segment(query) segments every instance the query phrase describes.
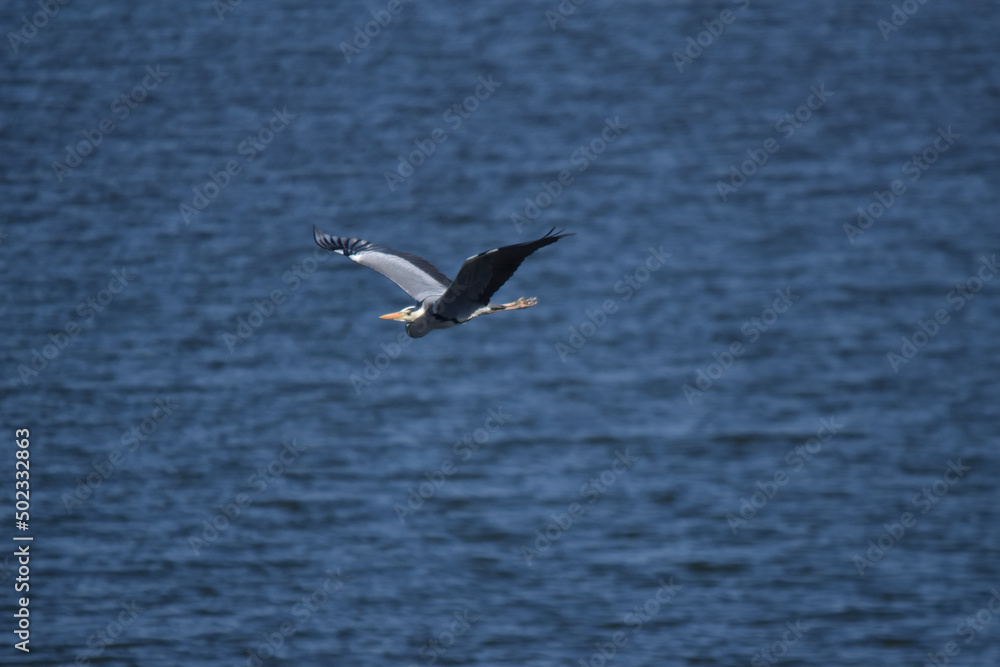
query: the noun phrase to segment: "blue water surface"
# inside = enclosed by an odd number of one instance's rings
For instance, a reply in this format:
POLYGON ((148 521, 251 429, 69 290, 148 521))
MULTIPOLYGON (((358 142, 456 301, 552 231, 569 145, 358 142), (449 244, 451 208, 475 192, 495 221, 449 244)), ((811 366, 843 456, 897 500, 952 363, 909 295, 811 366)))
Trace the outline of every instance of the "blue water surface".
POLYGON ((3 440, 2 663, 24 665, 853 665, 1000 665, 1000 538, 997 377, 999 352, 1000 17, 990 2, 496 2, 467 5, 402 2, 13 2, 3 8, 0 234, 3 440), (311 226, 421 254, 450 276, 473 253, 538 237, 554 226, 576 234, 530 256, 495 298, 538 297, 539 307, 494 315, 414 341, 378 316, 411 303, 389 280, 314 245, 311 226), (14 524, 16 429, 30 430, 30 526, 14 524), (30 653, 15 649, 18 597, 30 597, 30 653), (18 592, 15 548, 30 543, 30 590, 18 592))

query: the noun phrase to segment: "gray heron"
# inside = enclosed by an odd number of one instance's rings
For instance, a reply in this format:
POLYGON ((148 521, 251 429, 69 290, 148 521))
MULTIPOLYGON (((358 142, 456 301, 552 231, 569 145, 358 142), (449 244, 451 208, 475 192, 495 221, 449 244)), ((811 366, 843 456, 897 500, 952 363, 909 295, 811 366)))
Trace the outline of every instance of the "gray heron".
POLYGON ((537 240, 492 249, 466 259, 453 282, 424 258, 355 238, 333 237, 314 227, 314 239, 319 246, 347 257, 386 276, 415 300, 418 304, 380 317, 406 323, 406 333, 413 338, 421 338, 432 330, 453 327, 478 316, 501 311, 523 309, 537 304, 536 298, 523 298, 504 304, 492 303, 490 299, 517 269, 525 258, 540 248, 551 244, 572 233, 556 233, 554 228, 537 240))

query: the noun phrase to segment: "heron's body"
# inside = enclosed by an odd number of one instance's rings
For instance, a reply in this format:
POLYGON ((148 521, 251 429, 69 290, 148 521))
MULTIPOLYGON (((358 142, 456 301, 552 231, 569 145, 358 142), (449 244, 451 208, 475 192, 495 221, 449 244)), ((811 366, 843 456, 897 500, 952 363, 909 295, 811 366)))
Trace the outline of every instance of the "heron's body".
POLYGON ((314 227, 314 240, 322 247, 345 256, 386 276, 410 295, 418 304, 382 317, 406 322, 406 331, 413 338, 420 338, 433 330, 452 327, 484 314, 530 307, 538 304, 534 298, 522 298, 510 303, 493 303, 489 300, 514 272, 525 258, 536 250, 572 234, 553 234, 554 229, 540 239, 489 250, 469 258, 464 262, 454 282, 425 260, 415 255, 394 250, 358 239, 329 236, 314 227))

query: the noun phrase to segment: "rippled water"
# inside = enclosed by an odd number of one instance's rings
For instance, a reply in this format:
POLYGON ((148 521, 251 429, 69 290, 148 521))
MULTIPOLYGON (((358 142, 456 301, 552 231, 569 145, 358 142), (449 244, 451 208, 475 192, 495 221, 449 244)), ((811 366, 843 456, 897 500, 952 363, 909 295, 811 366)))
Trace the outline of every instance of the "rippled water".
MULTIPOLYGON (((798 7, 757 3, 590 3, 495 4, 478 7, 340 3, 335 9, 299 3, 64 4, 48 18, 35 2, 10 2, 1 15, 7 37, 2 78, 2 290, 4 495, 13 514, 14 429, 30 428, 31 491, 30 654, 3 648, 6 664, 217 665, 882 664, 996 664, 1000 659, 1000 517, 996 508, 998 323, 998 18, 988 3, 877 3, 798 7), (531 256, 496 297, 538 296, 540 307, 486 318, 412 342, 378 315, 409 304, 388 280, 313 245, 311 226, 420 253, 452 276, 465 256, 562 227, 576 234, 531 256)), ((13 645, 16 559, 2 560, 5 642, 13 645)))

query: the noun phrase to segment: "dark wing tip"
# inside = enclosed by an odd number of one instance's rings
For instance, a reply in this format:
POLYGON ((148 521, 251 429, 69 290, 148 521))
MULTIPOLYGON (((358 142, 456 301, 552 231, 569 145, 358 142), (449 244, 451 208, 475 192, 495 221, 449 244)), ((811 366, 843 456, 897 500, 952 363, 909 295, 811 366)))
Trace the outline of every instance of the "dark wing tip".
POLYGON ((313 225, 313 234, 314 240, 319 246, 329 250, 334 250, 331 243, 331 238, 326 234, 313 225))
POLYGON ((372 250, 376 247, 367 241, 356 238, 344 238, 331 236, 321 231, 314 225, 313 230, 314 240, 320 247, 346 256, 350 256, 365 251, 372 250))
POLYGON ((556 227, 554 226, 543 236, 538 240, 551 239, 557 239, 569 236, 575 235, 575 233, 567 233, 562 230, 556 231, 556 227))

